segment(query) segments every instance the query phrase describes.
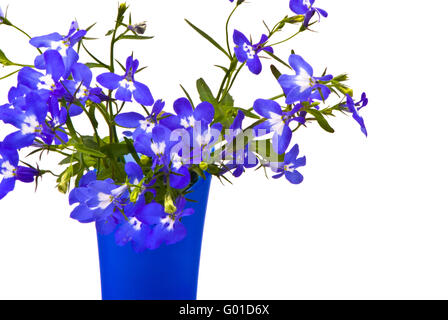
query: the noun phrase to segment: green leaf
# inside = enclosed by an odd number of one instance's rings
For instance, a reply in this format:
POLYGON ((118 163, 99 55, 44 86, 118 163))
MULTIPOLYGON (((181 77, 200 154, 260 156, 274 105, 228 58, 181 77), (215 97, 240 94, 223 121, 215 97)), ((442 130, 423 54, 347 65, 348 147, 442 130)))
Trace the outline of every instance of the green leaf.
POLYGON ((334 133, 335 132, 333 128, 330 126, 328 122, 325 118, 321 113, 321 112, 315 109, 307 109, 306 111, 313 115, 316 119, 319 125, 326 131, 330 133, 334 133))
POLYGON ((92 69, 93 68, 101 68, 105 67, 104 65, 97 63, 86 63, 85 65, 90 68, 92 69))
POLYGON ((216 41, 203 31, 186 19, 184 20, 196 31, 213 45, 219 50, 225 54, 230 60, 231 58, 230 56, 227 52, 223 47, 219 45, 216 41))
POLYGON ((5 66, 9 66, 16 65, 8 59, 2 50, 0 50, 0 64, 1 64, 5 66))
POLYGON ((194 105, 194 103, 191 97, 184 87, 180 84, 180 86, 187 98, 191 104, 193 107, 194 105))
POLYGON ((200 96, 201 101, 205 101, 209 102, 215 106, 219 105, 213 94, 211 90, 204 80, 204 79, 201 78, 197 80, 197 89, 200 96))
POLYGON ((112 158, 117 158, 121 157, 130 153, 128 146, 126 143, 119 143, 115 144, 108 144, 104 146, 101 148, 101 152, 107 155, 112 158))
POLYGON ((273 65, 271 65, 270 68, 272 73, 277 80, 278 80, 281 75, 280 71, 273 65))
POLYGON ((147 40, 152 39, 155 37, 153 36, 148 36, 130 35, 123 35, 116 40, 147 40))
POLYGON ((78 151, 87 155, 88 155, 99 158, 105 158, 106 156, 107 155, 101 152, 101 151, 90 148, 82 144, 76 143, 72 143, 73 147, 75 147, 77 150, 78 151))
POLYGON ((241 110, 244 114, 247 117, 255 119, 260 119, 262 118, 258 115, 248 110, 241 108, 236 108, 237 110, 241 110))

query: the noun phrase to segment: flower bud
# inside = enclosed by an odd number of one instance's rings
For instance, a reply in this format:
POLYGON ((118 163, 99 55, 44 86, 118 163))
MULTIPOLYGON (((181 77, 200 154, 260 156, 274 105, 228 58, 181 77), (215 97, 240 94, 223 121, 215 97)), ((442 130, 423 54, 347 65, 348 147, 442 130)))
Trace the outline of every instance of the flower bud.
POLYGON ((140 160, 143 165, 147 165, 149 163, 150 159, 148 156, 144 155, 142 155, 140 159, 140 160))
POLYGON ((145 33, 147 26, 146 22, 142 22, 132 25, 128 26, 129 29, 136 32, 138 34, 143 35, 145 33))
POLYGON ((300 23, 304 21, 304 15, 299 15, 291 17, 290 17, 286 19, 286 22, 292 24, 300 23))
POLYGON ((165 197, 164 206, 165 212, 168 214, 174 214, 177 210, 177 209, 173 202, 171 195, 167 193, 165 197))
POLYGON ((204 162, 202 162, 199 164, 199 168, 204 171, 208 169, 208 163, 204 162))
POLYGON ((131 193, 130 198, 130 200, 132 203, 136 203, 139 197, 140 193, 140 192, 139 188, 135 188, 131 193))

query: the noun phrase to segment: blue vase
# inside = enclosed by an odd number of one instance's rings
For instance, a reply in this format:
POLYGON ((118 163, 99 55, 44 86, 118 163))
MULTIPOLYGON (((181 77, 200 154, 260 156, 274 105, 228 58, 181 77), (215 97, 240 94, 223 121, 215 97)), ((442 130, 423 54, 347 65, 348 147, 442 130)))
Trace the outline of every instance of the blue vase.
POLYGON ((202 238, 207 204, 211 180, 211 176, 207 174, 207 179, 200 178, 192 188, 193 192, 188 194, 188 198, 198 202, 187 202, 187 207, 195 209, 195 213, 182 221, 188 231, 187 237, 179 243, 172 245, 163 245, 154 251, 148 250, 142 253, 136 253, 129 244, 122 247, 116 245, 113 234, 105 236, 98 234, 98 244, 101 278, 102 300, 195 300, 197 296, 197 288, 202 238))

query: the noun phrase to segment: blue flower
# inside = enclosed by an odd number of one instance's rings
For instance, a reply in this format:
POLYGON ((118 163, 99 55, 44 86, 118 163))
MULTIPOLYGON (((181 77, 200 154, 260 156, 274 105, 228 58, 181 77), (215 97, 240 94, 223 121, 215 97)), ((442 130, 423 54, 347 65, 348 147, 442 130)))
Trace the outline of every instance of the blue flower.
POLYGON ((148 225, 154 226, 152 232, 147 241, 147 247, 152 250, 157 248, 164 243, 168 245, 176 243, 185 238, 187 231, 180 221, 182 219, 193 214, 194 210, 190 208, 185 210, 186 201, 185 198, 181 197, 176 201, 176 212, 172 214, 165 213, 163 206, 158 203, 154 202, 146 206, 139 215, 140 220, 148 225))
POLYGON ((327 18, 328 14, 325 10, 318 8, 313 7, 315 0, 290 0, 290 9, 295 13, 299 15, 304 15, 305 17, 303 24, 305 28, 309 26, 309 22, 316 12, 319 16, 319 20, 321 15, 322 16, 327 18))
POLYGON ((120 246, 123 246, 130 242, 135 252, 143 252, 146 248, 147 241, 152 232, 152 230, 150 226, 143 222, 141 217, 145 214, 144 209, 146 206, 145 198, 141 196, 135 204, 133 203, 128 204, 125 208, 125 212, 126 218, 120 218, 122 221, 117 228, 114 235, 116 243, 120 246))
POLYGON ((144 134, 150 136, 154 128, 158 123, 157 117, 164 108, 165 104, 162 100, 157 100, 154 105, 151 113, 149 116, 145 117, 139 113, 133 112, 119 114, 115 117, 115 121, 119 126, 127 128, 136 128, 132 135, 135 140, 139 135, 144 134))
POLYGON ((296 144, 289 152, 285 154, 284 162, 279 163, 271 164, 272 171, 279 173, 273 176, 274 179, 282 178, 280 177, 285 176, 287 180, 293 184, 299 184, 303 182, 303 176, 298 172, 297 168, 302 167, 306 165, 306 157, 302 157, 298 158, 299 152, 299 146, 296 144))
POLYGON ((208 125, 213 121, 214 116, 215 112, 214 108, 212 104, 208 102, 202 102, 194 109, 188 99, 184 98, 180 98, 175 101, 173 106, 177 116, 169 116, 161 121, 161 123, 172 130, 179 129, 177 128, 192 129, 197 122, 202 122, 208 125))
POLYGON ((274 147, 279 154, 284 154, 289 146, 292 136, 292 131, 289 127, 289 124, 293 121, 304 123, 304 119, 301 117, 296 117, 295 114, 301 109, 301 105, 296 105, 291 111, 283 112, 280 105, 275 101, 271 100, 257 99, 254 104, 254 110, 263 117, 268 120, 254 127, 254 135, 257 137, 273 132, 274 134, 273 139, 274 147))
POLYGON ((152 131, 151 136, 143 134, 137 136, 134 142, 134 146, 136 151, 147 156, 151 158, 153 162, 153 168, 160 165, 167 166, 169 162, 169 151, 173 143, 170 140, 170 131, 165 127, 161 125, 157 125, 152 131))
POLYGON ((46 73, 44 74, 29 67, 25 67, 21 69, 18 75, 18 81, 19 85, 23 85, 33 90, 37 90, 42 97, 46 99, 52 96, 62 97, 66 91, 60 82, 63 78, 65 70, 61 55, 54 50, 44 52, 44 56, 46 73))
POLYGON ((96 222, 96 228, 100 234, 108 234, 114 231, 123 216, 122 212, 126 206, 129 198, 128 193, 128 187, 125 185, 117 186, 111 178, 103 181, 96 180, 96 174, 93 172, 88 172, 79 183, 79 187, 72 190, 69 197, 69 201, 70 205, 80 203, 71 213, 71 218, 75 219, 83 223, 96 222))
POLYGON ((281 75, 278 80, 286 95, 286 104, 292 104, 296 102, 302 102, 308 100, 310 97, 317 98, 320 96, 319 88, 322 93, 324 99, 329 96, 330 91, 327 87, 319 83, 318 81, 329 81, 333 78, 330 74, 323 77, 313 77, 313 68, 300 56, 292 54, 289 59, 289 63, 296 73, 296 75, 281 75))
POLYGON ((16 109, 8 107, 0 109, 0 120, 14 126, 19 130, 7 136, 4 141, 5 146, 14 149, 20 149, 32 145, 36 137, 42 136, 44 126, 46 126, 45 119, 48 111, 48 107, 47 105, 36 92, 30 92, 26 97, 27 110, 16 109))
MULTIPOLYGON (((65 86, 74 97, 77 100, 83 104, 88 100, 89 100, 95 103, 101 103, 102 99, 101 100, 102 91, 100 87, 93 88, 89 85, 91 85, 92 77, 92 73, 90 69, 86 65, 79 63, 73 64, 72 70, 73 81, 66 81, 65 86)), ((73 116, 75 112, 71 110, 70 116, 73 116)), ((80 109, 80 113, 82 113, 82 107, 76 106, 80 109)))
POLYGON ((227 159, 229 155, 231 159, 225 166, 223 173, 231 171, 234 177, 240 177, 245 170, 251 168, 255 167, 258 163, 258 159, 255 155, 250 149, 250 143, 244 145, 244 147, 238 145, 237 137, 243 132, 242 127, 242 123, 245 117, 244 113, 240 109, 232 124, 229 128, 230 130, 228 134, 226 134, 225 139, 227 141, 229 150, 225 151, 222 158, 227 159))
POLYGON ((4 143, 0 143, 0 200, 2 199, 10 192, 14 189, 17 180, 27 183, 33 182, 35 177, 40 173, 36 169, 20 166, 18 166, 19 156, 17 150, 6 147, 4 143))
POLYGON ((116 100, 131 102, 133 97, 135 101, 143 105, 148 106, 152 105, 154 101, 153 97, 148 87, 142 83, 135 81, 134 77, 139 65, 139 60, 134 60, 132 56, 127 58, 126 67, 126 72, 123 77, 113 73, 105 73, 98 76, 97 81, 104 87, 110 90, 118 89, 115 94, 116 100))
POLYGON ((18 84, 18 86, 16 87, 11 87, 11 88, 8 93, 8 100, 11 105, 14 105, 15 108, 19 108, 23 110, 27 109, 26 108, 26 97, 28 93, 32 91, 31 89, 24 85, 18 84))
MULTIPOLYGON (((48 50, 53 50, 58 52, 62 57, 65 66, 64 70, 66 71, 64 73, 67 77, 69 73, 73 64, 77 62, 79 58, 78 53, 72 47, 81 40, 85 36, 86 32, 85 30, 79 30, 78 22, 72 22, 67 36, 63 36, 58 33, 53 33, 43 36, 35 37, 30 40, 30 44, 38 48, 48 48, 48 50)), ((35 60, 35 64, 36 68, 41 69, 45 69, 45 60, 43 55, 39 55, 35 60)))
POLYGON ((233 36, 233 40, 236 46, 235 49, 235 53, 238 60, 242 63, 246 62, 248 67, 251 72, 255 74, 259 74, 262 70, 262 65, 260 59, 258 55, 261 51, 265 51, 273 53, 272 47, 264 47, 269 38, 263 34, 260 40, 257 44, 252 44, 247 38, 244 34, 237 30, 235 30, 233 36))
POLYGON ((352 114, 353 119, 360 125, 362 131, 367 138, 367 130, 365 126, 364 120, 359 114, 359 110, 366 106, 368 104, 368 100, 366 95, 364 92, 361 99, 359 102, 355 103, 350 95, 346 95, 347 101, 345 107, 349 108, 348 109, 352 114))

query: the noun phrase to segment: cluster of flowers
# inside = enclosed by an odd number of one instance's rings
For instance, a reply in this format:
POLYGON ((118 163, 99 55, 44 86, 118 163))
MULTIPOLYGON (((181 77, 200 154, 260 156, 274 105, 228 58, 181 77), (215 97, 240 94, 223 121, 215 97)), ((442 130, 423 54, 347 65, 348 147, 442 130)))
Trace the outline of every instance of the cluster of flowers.
MULTIPOLYGON (((257 99, 250 110, 234 108, 232 104, 223 104, 230 88, 219 98, 204 99, 195 108, 189 95, 174 102, 174 113, 166 112, 163 100, 155 101, 148 86, 136 80, 135 76, 139 71, 139 61, 130 56, 123 67, 124 75, 115 74, 113 66, 103 65, 109 72, 99 74, 93 83, 92 65, 79 63, 79 46, 88 33, 73 22, 67 35, 63 36, 58 33, 32 38, 29 43, 40 51, 32 66, 25 66, 18 71, 18 85, 10 89, 7 104, 0 106, 0 120, 15 127, 16 131, 6 136, 0 144, 0 199, 13 190, 16 181, 31 182, 49 171, 19 164, 18 150, 31 147, 39 151, 44 150, 57 152, 68 156, 62 163, 69 164, 69 168, 59 175, 60 190, 76 177, 76 187, 70 192, 69 203, 76 206, 70 216, 83 223, 95 222, 99 234, 115 233, 116 244, 123 245, 130 242, 136 251, 158 248, 162 244, 173 244, 183 239, 187 232, 180 220, 194 212, 188 208, 185 195, 198 178, 210 174, 221 177, 230 172, 237 178, 247 169, 256 167, 271 168, 276 179, 284 176, 292 184, 299 184, 304 180, 298 169, 306 164, 306 157, 300 157, 298 144, 290 147, 293 133, 292 123, 298 127, 307 124, 309 112, 322 124, 323 115, 319 111, 319 105, 329 97, 334 87, 345 88, 331 75, 315 76, 312 68, 300 55, 292 54, 289 58, 289 66, 296 74, 279 74, 277 78, 286 100, 286 107, 282 107, 275 99, 257 99), (72 119, 82 114, 89 116, 96 134, 89 139, 79 135, 73 126, 72 119), (98 136, 95 111, 102 113, 110 127, 110 136, 103 139, 98 136), (122 112, 125 103, 134 103, 142 106, 146 113, 122 112), (271 156, 267 156, 260 148, 260 140, 272 146, 271 156), (119 140, 115 132, 116 126, 127 129, 123 133, 125 142, 119 140), (250 126, 243 129, 243 122, 250 117, 258 120, 250 126), (231 110, 223 118, 219 108, 223 106, 231 110), (118 154, 109 151, 122 147, 126 150, 118 154), (130 154, 134 157, 132 161, 123 157, 130 154)), ((254 44, 239 30, 233 32, 234 50, 227 54, 233 67, 239 62, 242 68, 245 64, 252 73, 258 74, 263 70, 259 55, 263 52, 274 55, 273 47, 268 45, 271 35, 263 35, 258 43, 254 44)), ((290 8, 301 17, 290 20, 302 22, 301 30, 306 29, 315 13, 326 18, 326 12, 313 6, 315 1, 290 0, 290 8)), ((364 93, 360 102, 355 102, 347 91, 346 100, 329 110, 349 111, 361 127, 363 133, 367 135, 364 122, 358 111, 368 104, 364 93)), ((126 33, 142 34, 147 26, 128 24, 126 33)), ((127 8, 119 7, 119 22, 127 8)), ((0 10, 0 23, 9 22, 0 10)), ((238 0, 237 7, 245 1, 238 0)), ((228 68, 226 76, 232 73, 228 68)))

